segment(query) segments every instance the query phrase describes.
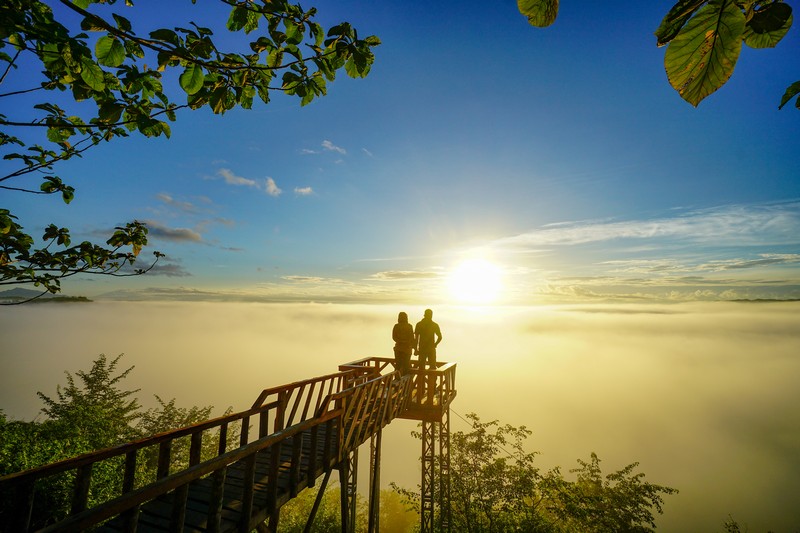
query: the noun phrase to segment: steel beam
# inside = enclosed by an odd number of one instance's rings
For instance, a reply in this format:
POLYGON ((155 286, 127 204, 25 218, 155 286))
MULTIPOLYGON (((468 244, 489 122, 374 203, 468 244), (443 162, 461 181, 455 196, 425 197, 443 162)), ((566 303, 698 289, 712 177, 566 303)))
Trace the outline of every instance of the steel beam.
POLYGON ((450 489, 450 420, 449 418, 450 412, 449 407, 443 412, 442 421, 439 426, 439 501, 440 531, 443 533, 449 533, 451 522, 450 489))
POLYGON ((432 422, 422 421, 422 454, 421 458, 422 464, 420 524, 420 533, 432 533, 434 522, 434 502, 435 492, 434 488, 435 466, 435 445, 436 423, 432 422))
POLYGON ((379 518, 380 500, 380 474, 381 452, 382 431, 379 427, 377 433, 373 434, 370 441, 370 482, 369 505, 368 533, 378 533, 380 530, 379 518))
POLYGON ((342 533, 355 533, 357 485, 358 447, 349 453, 339 464, 339 475, 341 491, 341 505, 342 533))

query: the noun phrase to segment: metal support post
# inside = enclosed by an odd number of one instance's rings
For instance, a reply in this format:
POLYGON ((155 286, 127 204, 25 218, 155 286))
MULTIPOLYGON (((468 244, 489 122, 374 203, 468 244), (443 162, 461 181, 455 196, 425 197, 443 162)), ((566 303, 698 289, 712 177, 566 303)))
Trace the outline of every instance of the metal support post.
POLYGON ((449 407, 443 412, 442 420, 439 426, 439 500, 440 532, 445 533, 449 533, 451 524, 450 487, 450 428, 449 419, 450 412, 449 407))
POLYGON ((341 507, 342 533, 354 533, 355 529, 357 482, 358 447, 349 453, 339 464, 339 475, 341 490, 341 507))
POLYGON ((382 429, 378 429, 377 433, 373 434, 370 441, 370 483, 369 506, 369 512, 368 533, 377 533, 380 529, 379 520, 380 498, 380 469, 382 429))
POLYGON ((434 495, 435 459, 435 430, 436 423, 424 421, 422 423, 422 459, 421 499, 420 520, 420 533, 432 533, 434 525, 434 495))

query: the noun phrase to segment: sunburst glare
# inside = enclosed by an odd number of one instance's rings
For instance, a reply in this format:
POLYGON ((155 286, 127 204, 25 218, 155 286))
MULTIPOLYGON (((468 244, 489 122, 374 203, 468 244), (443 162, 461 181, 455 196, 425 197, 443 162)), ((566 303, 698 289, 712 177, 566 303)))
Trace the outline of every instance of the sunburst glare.
POLYGON ((469 259, 458 264, 450 274, 448 280, 448 286, 451 297, 459 303, 480 304, 487 304, 496 302, 502 292, 502 269, 497 265, 485 259, 469 259))

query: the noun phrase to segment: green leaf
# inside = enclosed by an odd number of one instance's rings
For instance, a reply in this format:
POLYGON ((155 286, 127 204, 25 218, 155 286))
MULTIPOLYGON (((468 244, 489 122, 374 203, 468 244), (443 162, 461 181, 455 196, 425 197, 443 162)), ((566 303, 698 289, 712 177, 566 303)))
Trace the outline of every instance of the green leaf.
POLYGON ((259 23, 262 16, 259 12, 252 10, 247 10, 247 19, 246 23, 244 27, 245 33, 248 34, 257 29, 258 29, 259 23))
POLYGON ((73 129, 68 127, 60 126, 52 126, 47 129, 46 135, 49 141, 56 143, 61 143, 69 139, 75 133, 73 129))
POLYGON ((62 200, 67 204, 69 204, 74 198, 74 188, 70 186, 66 186, 61 189, 62 195, 62 200))
POLYGON ((559 0, 517 0, 518 8, 521 14, 527 17, 529 23, 536 27, 546 27, 552 24, 556 19, 559 7, 559 0))
POLYGON ((129 32, 132 30, 132 26, 130 22, 127 18, 111 13, 116 23, 117 28, 125 32, 129 32))
POLYGON ((125 61, 125 48, 119 40, 106 34, 98 40, 95 47, 95 52, 99 64, 111 67, 118 67, 125 61))
POLYGON ((98 109, 98 117, 102 122, 109 123, 114 123, 118 122, 124 109, 124 105, 113 101, 102 104, 98 109))
POLYGON ((780 2, 766 5, 755 10, 753 16, 747 23, 755 33, 767 33, 776 31, 783 28, 792 15, 792 8, 788 4, 780 2))
POLYGON ((753 48, 770 48, 775 47, 780 40, 786 35, 790 28, 793 20, 791 7, 787 4, 783 3, 773 3, 756 10, 752 18, 748 21, 744 35, 744 43, 753 48))
POLYGON ((84 17, 81 22, 81 29, 87 31, 104 31, 107 29, 102 25, 102 20, 97 17, 93 15, 91 15, 84 17))
POLYGON ((125 49, 127 53, 132 56, 140 58, 144 58, 144 52, 141 46, 137 43, 133 41, 125 41, 125 49))
POLYGON ((178 35, 173 31, 168 29, 157 29, 157 30, 150 32, 150 37, 153 39, 159 40, 178 46, 180 45, 180 39, 178 35))
POLYGON ((223 87, 219 87, 213 91, 210 96, 209 103, 212 109, 215 114, 222 114, 232 107, 232 96, 224 85, 223 87))
POLYGON ((105 88, 104 75, 102 69, 90 59, 86 57, 81 57, 81 70, 80 75, 82 80, 95 91, 103 91, 105 88))
MULTIPOLYGON (((787 103, 794 97, 800 94, 800 81, 795 82, 787 88, 785 93, 782 98, 778 109, 782 109, 786 103, 787 103)), ((796 105, 800 110, 800 98, 797 99, 796 105)))
POLYGON ((675 37, 687 21, 707 0, 681 0, 673 6, 664 18, 655 33, 657 40, 657 46, 663 46, 675 37))
POLYGON ((299 44, 303 39, 304 24, 297 24, 291 21, 287 20, 285 22, 286 34, 287 42, 293 44, 299 44))
POLYGON ((190 64, 179 77, 179 81, 182 88, 190 95, 197 93, 203 86, 204 80, 203 68, 196 64, 190 64))
POLYGON ((275 46, 273 42, 266 37, 262 36, 250 44, 250 49, 257 53, 262 52, 266 50, 274 50, 275 46))
POLYGON ((248 14, 249 10, 243 7, 234 7, 229 16, 226 26, 230 31, 238 31, 245 27, 248 23, 248 14))
POLYGON ((670 43, 665 54, 665 67, 670 84, 675 88, 683 99, 695 106, 706 97, 720 88, 731 76, 742 47, 742 37, 745 27, 745 16, 733 0, 711 0, 708 4, 697 12, 670 43))

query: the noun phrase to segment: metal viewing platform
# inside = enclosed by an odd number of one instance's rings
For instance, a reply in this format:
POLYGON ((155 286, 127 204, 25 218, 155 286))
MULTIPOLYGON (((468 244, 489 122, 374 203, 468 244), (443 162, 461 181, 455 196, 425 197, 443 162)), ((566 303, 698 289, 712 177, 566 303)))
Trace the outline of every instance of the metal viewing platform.
POLYGON ((250 409, 135 441, 0 478, 0 498, 13 504, 0 513, 0 532, 68 532, 90 529, 107 532, 224 532, 277 531, 281 507, 322 477, 321 485, 305 529, 310 531, 323 493, 333 470, 337 470, 341 486, 342 533, 354 532, 358 446, 370 440, 369 532, 379 531, 378 509, 382 428, 397 418, 422 421, 422 493, 420 515, 421 532, 433 531, 434 508, 438 505, 441 529, 449 531, 449 407, 455 396, 455 363, 436 363, 435 368, 419 369, 415 360, 407 375, 400 375, 390 358, 371 357, 341 365, 336 373, 263 390, 250 409), (60 486, 68 503, 60 513, 47 508, 37 498, 37 488, 60 486), (110 494, 92 481, 115 471, 122 484, 110 494), (434 468, 436 454, 439 458, 438 477, 434 468))

